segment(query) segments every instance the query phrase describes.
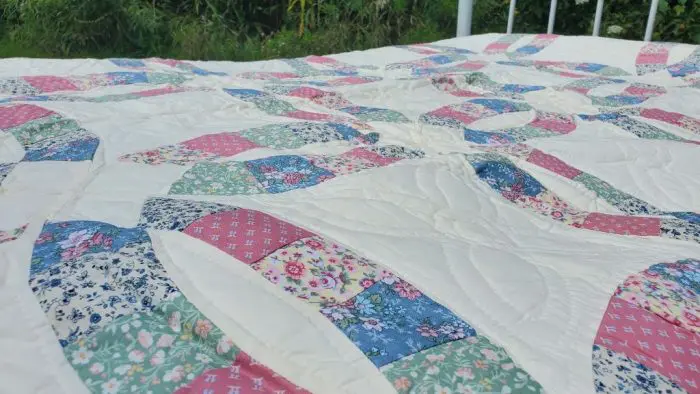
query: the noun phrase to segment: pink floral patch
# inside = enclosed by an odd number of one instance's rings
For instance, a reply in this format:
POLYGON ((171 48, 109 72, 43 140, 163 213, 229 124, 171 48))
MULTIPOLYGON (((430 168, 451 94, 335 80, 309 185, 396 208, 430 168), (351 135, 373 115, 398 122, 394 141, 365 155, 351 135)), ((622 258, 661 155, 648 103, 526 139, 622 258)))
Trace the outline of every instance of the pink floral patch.
POLYGON ((70 79, 56 76, 26 76, 22 78, 35 88, 40 89, 44 93, 49 93, 57 91, 75 91, 79 89, 70 79))
POLYGON ((54 114, 54 112, 38 106, 27 104, 19 104, 21 105, 0 106, 0 129, 6 129, 14 127, 39 118, 54 114))
POLYGON ((366 160, 372 163, 376 164, 380 166, 385 166, 400 160, 400 158, 389 157, 385 157, 380 155, 376 153, 363 148, 356 148, 340 156, 347 156, 366 160))
POLYGON ((570 179, 572 179, 582 173, 582 171, 570 166, 554 156, 545 153, 535 148, 530 154, 527 161, 570 179))
POLYGON ((180 143, 189 149, 202 151, 225 157, 233 156, 239 153, 259 147, 259 145, 249 140, 237 133, 221 133, 205 135, 180 143))
POLYGON ((613 215, 601 213, 591 213, 586 218, 581 228, 609 233, 624 235, 651 236, 660 236, 660 230, 661 220, 657 218, 639 217, 619 215, 613 215))
POLYGON ((328 121, 333 119, 333 116, 328 114, 309 112, 301 110, 298 110, 286 113, 285 116, 300 119, 306 120, 323 121, 328 121))
POLYGON ((213 369, 204 372, 185 386, 177 390, 174 394, 191 394, 196 393, 219 394, 227 394, 231 393, 244 394, 262 393, 269 394, 284 393, 288 394, 297 393, 310 394, 309 392, 295 385, 280 375, 253 359, 247 353, 239 352, 231 367, 213 369))
POLYGON ((201 240, 227 253, 241 261, 250 264, 257 261, 283 246, 303 238, 312 237, 314 234, 266 214, 257 211, 245 209, 240 209, 233 211, 227 211, 209 215, 197 220, 184 229, 184 233, 201 240))

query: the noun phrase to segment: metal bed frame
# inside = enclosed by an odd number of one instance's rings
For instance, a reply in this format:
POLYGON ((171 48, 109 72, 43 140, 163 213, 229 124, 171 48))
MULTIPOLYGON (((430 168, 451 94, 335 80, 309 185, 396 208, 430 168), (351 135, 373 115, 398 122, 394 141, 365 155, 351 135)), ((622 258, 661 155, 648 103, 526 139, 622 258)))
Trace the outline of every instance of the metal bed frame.
MULTIPOLYGON (((472 15, 474 0, 459 0, 458 12, 457 37, 466 36, 471 35, 472 15)), ((651 41, 659 0, 652 0, 643 41, 651 41)), ((592 36, 599 37, 602 17, 603 7, 604 0, 597 0, 593 31, 592 36)), ((547 34, 552 34, 556 15, 557 0, 551 0, 547 30, 547 34)), ((512 31, 515 13, 516 0, 510 0, 506 33, 511 35, 512 31)))

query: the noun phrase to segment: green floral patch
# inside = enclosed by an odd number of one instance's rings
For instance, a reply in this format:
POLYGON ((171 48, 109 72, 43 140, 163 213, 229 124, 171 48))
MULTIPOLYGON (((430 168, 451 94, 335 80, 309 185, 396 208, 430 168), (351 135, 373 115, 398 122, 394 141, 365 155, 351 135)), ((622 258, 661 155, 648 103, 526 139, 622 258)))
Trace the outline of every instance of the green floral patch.
POLYGON ((662 213, 658 209, 643 201, 614 187, 608 183, 590 174, 582 173, 572 179, 581 183, 588 189, 594 192, 597 196, 624 212, 631 215, 646 214, 658 214, 662 213))
POLYGON ((199 162, 171 186, 169 194, 210 195, 230 195, 266 193, 255 177, 246 167, 245 162, 231 162, 223 163, 199 162))
POLYGON ((561 135, 561 134, 548 130, 541 128, 534 127, 529 125, 524 126, 515 128, 508 129, 504 129, 503 132, 507 134, 513 138, 517 142, 522 142, 534 138, 551 137, 561 135))
POLYGON ((147 77, 150 84, 171 84, 178 85, 183 83, 188 79, 184 75, 180 74, 170 73, 147 73, 147 77))
POLYGON ((58 115, 52 115, 46 117, 31 121, 9 130, 24 147, 48 139, 52 139, 58 136, 81 129, 75 120, 65 119, 58 115))
POLYGON ((295 134, 289 126, 284 124, 274 124, 271 125, 240 131, 239 134, 249 140, 254 142, 260 146, 267 147, 274 149, 295 149, 304 146, 306 143, 303 138, 295 134))
POLYGON ((86 339, 82 339, 64 348, 64 353, 88 388, 93 392, 112 393, 160 393, 171 392, 184 385, 206 370, 230 366, 239 350, 227 336, 181 295, 170 301, 160 304, 153 312, 132 314, 116 320, 97 333, 86 339))
POLYGON ((433 393, 454 392, 469 393, 473 392, 522 393, 543 393, 542 387, 523 370, 516 366, 503 349, 490 343, 486 337, 475 336, 433 347, 398 360, 381 368, 382 372, 399 393, 433 393))

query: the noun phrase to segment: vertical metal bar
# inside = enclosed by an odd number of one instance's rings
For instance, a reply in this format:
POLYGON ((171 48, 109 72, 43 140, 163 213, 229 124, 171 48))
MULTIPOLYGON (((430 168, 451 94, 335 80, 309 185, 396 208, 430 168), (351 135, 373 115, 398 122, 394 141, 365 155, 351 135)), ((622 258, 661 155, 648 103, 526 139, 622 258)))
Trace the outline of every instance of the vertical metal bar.
POLYGON ((651 41, 652 36, 654 28, 655 19, 658 7, 659 0, 652 0, 648 19, 644 37, 644 41, 651 41))
POLYGON ((471 35, 472 14, 473 8, 473 0, 459 0, 458 11, 457 35, 458 37, 471 35))
POLYGON ((548 35, 553 33, 554 24, 556 16, 557 0, 551 0, 550 5, 549 17, 547 31, 548 35))
POLYGON ((598 0, 597 3, 595 17, 594 21, 593 34, 591 35, 596 36, 596 37, 600 35, 600 28, 602 17, 603 10, 604 0, 598 0))
POLYGON ((512 34, 513 27, 514 21, 515 8, 516 4, 516 0, 510 0, 509 11, 507 25, 507 29, 506 33, 508 34, 512 34))

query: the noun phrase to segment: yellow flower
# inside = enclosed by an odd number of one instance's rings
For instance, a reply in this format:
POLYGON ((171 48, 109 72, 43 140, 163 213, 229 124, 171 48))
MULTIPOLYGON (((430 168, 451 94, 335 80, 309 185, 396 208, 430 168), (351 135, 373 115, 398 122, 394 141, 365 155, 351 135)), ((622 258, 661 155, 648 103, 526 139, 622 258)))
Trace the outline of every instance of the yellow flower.
POLYGON ((185 364, 184 367, 185 371, 188 373, 192 371, 193 369, 192 365, 190 364, 185 364))
POLYGON ((189 341, 191 339, 191 335, 187 334, 184 334, 180 336, 180 339, 184 341, 189 341))

